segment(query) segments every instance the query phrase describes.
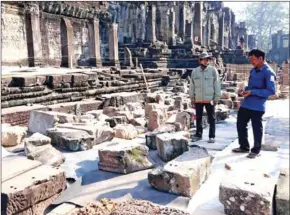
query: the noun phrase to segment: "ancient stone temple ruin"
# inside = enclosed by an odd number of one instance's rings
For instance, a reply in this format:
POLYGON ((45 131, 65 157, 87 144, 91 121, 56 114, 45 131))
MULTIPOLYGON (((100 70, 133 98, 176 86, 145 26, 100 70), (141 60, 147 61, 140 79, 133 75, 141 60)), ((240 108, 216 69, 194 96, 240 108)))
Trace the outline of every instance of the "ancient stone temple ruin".
MULTIPOLYGON (((2 214, 60 215, 69 214, 135 215, 137 210, 139 214, 153 215, 192 214, 190 203, 210 176, 215 156, 235 138, 223 137, 223 143, 212 146, 191 142, 191 137, 196 128, 196 115, 188 94, 188 81, 180 77, 199 65, 199 55, 206 50, 214 57, 211 64, 217 68, 221 79, 222 96, 216 107, 216 121, 223 122, 240 107, 241 96, 237 92, 244 87, 251 67, 246 54, 255 44, 254 35, 248 35, 245 23, 237 23, 234 12, 219 2, 190 1, 186 2, 171 1, 153 2, 142 1, 120 2, 106 1, 84 2, 61 1, 33 2, 1 2, 2 58, 1 99, 2 141, 2 191, 1 196, 2 214)), ((228 183, 223 183, 220 200, 225 206, 225 211, 229 214, 235 213, 237 205, 228 206, 231 190, 228 183)), ((271 207, 271 198, 265 198, 257 192, 258 198, 264 203, 259 208, 247 207, 249 214, 258 209, 268 212, 271 207)), ((279 85, 289 84, 288 64, 284 62, 279 85)), ((276 195, 278 208, 285 212, 285 195, 276 195)), ((267 195, 273 196, 274 182, 269 179, 267 195)), ((229 120, 223 129, 230 130, 233 126, 229 120)), ((207 118, 204 112, 203 127, 207 129, 207 118)), ((281 187, 286 176, 280 175, 281 187)), ((275 70, 277 64, 270 64, 275 70)), ((285 86, 281 93, 287 92, 285 86)))

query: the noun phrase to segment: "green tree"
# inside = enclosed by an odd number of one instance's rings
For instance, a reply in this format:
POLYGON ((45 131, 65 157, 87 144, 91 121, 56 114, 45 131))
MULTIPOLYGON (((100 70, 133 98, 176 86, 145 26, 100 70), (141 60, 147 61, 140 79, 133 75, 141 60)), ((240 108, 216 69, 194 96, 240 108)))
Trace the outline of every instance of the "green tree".
POLYGON ((289 2, 250 2, 245 8, 239 15, 244 17, 244 22, 245 20, 247 28, 250 33, 256 35, 258 48, 268 51, 269 50, 269 46, 271 42, 271 35, 279 30, 283 30, 283 32, 289 32, 289 2))

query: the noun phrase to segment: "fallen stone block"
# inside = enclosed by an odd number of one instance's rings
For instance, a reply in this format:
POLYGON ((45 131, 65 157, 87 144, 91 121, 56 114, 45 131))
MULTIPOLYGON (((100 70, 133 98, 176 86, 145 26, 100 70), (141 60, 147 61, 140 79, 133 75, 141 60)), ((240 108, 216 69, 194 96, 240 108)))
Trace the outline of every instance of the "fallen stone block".
POLYGON ((51 138, 42 134, 38 133, 34 133, 34 134, 30 136, 31 137, 25 139, 25 142, 28 143, 29 143, 35 146, 42 146, 47 144, 51 144, 51 138))
POLYGON ((130 121, 131 124, 135 126, 141 126, 145 127, 147 123, 147 120, 145 118, 139 117, 141 118, 135 118, 130 121))
POLYGON ((222 121, 228 118, 229 118, 230 112, 230 111, 226 105, 217 105, 216 108, 216 121, 222 121))
POLYGON ((277 185, 277 190, 275 198, 276 202, 276 214, 279 215, 289 215, 290 213, 289 188, 289 169, 288 169, 284 168, 286 169, 281 169, 278 182, 277 185))
POLYGON ((229 171, 228 173, 222 181, 220 187, 219 200, 224 206, 225 214, 230 215, 258 214, 271 215, 272 213, 272 201, 274 193, 275 183, 275 179, 271 178, 264 177, 264 174, 262 172, 252 171, 246 171, 248 172, 237 170, 239 171, 229 171))
POLYGON ((135 127, 137 131, 138 135, 143 134, 144 134, 148 131, 146 127, 140 126, 135 126, 135 127))
POLYGON ((117 125, 114 129, 115 135, 115 137, 122 139, 126 139, 129 140, 133 139, 137 137, 138 133, 136 129, 133 125, 129 124, 121 124, 117 125))
POLYGON ((180 156, 169 162, 163 167, 158 167, 152 170, 148 174, 148 180, 151 186, 161 191, 172 193, 179 195, 188 197, 192 197, 197 191, 201 185, 208 177, 210 173, 210 166, 212 161, 212 157, 208 153, 206 149, 201 147, 197 146, 184 153, 180 156))
POLYGON ((230 99, 230 93, 225 91, 222 91, 221 94, 221 99, 230 99))
POLYGON ((119 93, 107 94, 101 96, 105 99, 104 103, 104 107, 110 106, 117 107, 124 105, 128 103, 137 102, 143 102, 144 100, 144 98, 142 94, 141 93, 131 92, 117 92, 119 93))
POLYGON ((134 102, 130 103, 127 103, 126 105, 129 111, 133 112, 136 111, 141 111, 139 110, 143 111, 143 108, 141 103, 139 102, 134 102))
POLYGON ((156 129, 152 132, 146 133, 145 137, 146 141, 146 146, 150 148, 149 149, 155 150, 157 149, 156 144, 156 137, 159 133, 160 134, 167 132, 175 132, 176 130, 176 129, 175 125, 169 124, 165 124, 156 129))
POLYGON ((17 146, 17 145, 21 144, 21 143, 26 136, 27 134, 27 128, 18 126, 2 126, 2 138, 1 136, 2 142, 2 146, 7 147, 17 146))
POLYGON ((187 132, 178 132, 176 133, 166 133, 158 134, 156 137, 156 145, 158 153, 158 154, 163 161, 167 162, 174 159, 175 158, 184 153, 184 152, 189 150, 189 142, 190 134, 187 132))
POLYGON ((106 122, 108 122, 111 128, 113 128, 119 124, 127 124, 128 122, 128 120, 126 116, 113 116, 106 120, 106 122))
POLYGON ((184 112, 179 112, 176 116, 175 124, 176 123, 177 123, 181 124, 181 128, 179 128, 179 131, 186 131, 190 129, 190 125, 191 119, 190 114, 186 113, 188 112, 182 111, 184 112))
POLYGON ((90 125, 78 123, 71 124, 73 123, 67 123, 58 125, 58 128, 66 128, 71 129, 84 131, 93 136, 94 138, 94 144, 99 144, 103 142, 112 140, 114 136, 114 130, 110 127, 108 125, 104 124, 101 121, 101 123, 90 125))
POLYGON ((179 110, 180 111, 184 109, 183 106, 184 101, 183 97, 177 97, 176 99, 175 97, 174 104, 174 110, 179 110))
POLYGON ((91 149, 94 144, 94 136, 85 131, 72 129, 65 128, 61 128, 57 127, 59 128, 52 128, 47 130, 47 135, 51 138, 52 144, 59 148, 71 151, 81 151, 91 149))
POLYGON ((52 128, 56 125, 60 123, 73 123, 77 121, 77 119, 75 115, 68 114, 64 113, 49 111, 50 112, 40 111, 31 111, 29 120, 28 127, 29 132, 34 133, 39 132, 37 133, 46 134, 46 129, 52 128))
POLYGON ((145 105, 145 117, 149 117, 149 115, 153 110, 157 110, 158 109, 165 113, 166 115, 167 113, 167 111, 169 107, 168 105, 159 104, 155 103, 149 103, 145 105))
POLYGON ((131 142, 125 141, 127 142, 122 142, 110 144, 110 146, 103 148, 98 151, 99 155, 99 161, 98 165, 100 170, 101 170, 126 174, 154 167, 153 165, 148 159, 148 153, 149 149, 145 146, 137 143, 131 142))
POLYGON ((116 107, 112 107, 110 106, 108 107, 104 107, 103 111, 103 115, 104 114, 110 117, 116 116, 116 112, 120 110, 116 107))
MULTIPOLYGON (((62 170, 45 165, 41 165, 33 168, 28 169, 24 172, 20 172, 19 174, 15 174, 7 180, 3 182, 2 178, 1 205, 1 213, 9 215, 12 214, 19 214, 23 211, 31 209, 36 206, 38 210, 45 209, 43 204, 38 206, 36 205, 58 194, 63 191, 66 187, 66 180, 64 172, 62 170)), ((26 166, 22 166, 17 158, 8 160, 10 166, 21 165, 22 168, 26 166)), ((36 161, 31 162, 35 162, 38 166, 39 162, 36 161)), ((33 214, 39 214, 37 213, 30 213, 33 214)))
POLYGON ((225 105, 230 109, 234 108, 233 107, 233 101, 230 99, 220 99, 219 102, 219 104, 224 104, 225 105))
POLYGON ((152 131, 156 129, 166 122, 167 118, 167 111, 162 111, 159 109, 155 109, 157 110, 152 110, 149 114, 148 126, 147 126, 149 131, 152 131))

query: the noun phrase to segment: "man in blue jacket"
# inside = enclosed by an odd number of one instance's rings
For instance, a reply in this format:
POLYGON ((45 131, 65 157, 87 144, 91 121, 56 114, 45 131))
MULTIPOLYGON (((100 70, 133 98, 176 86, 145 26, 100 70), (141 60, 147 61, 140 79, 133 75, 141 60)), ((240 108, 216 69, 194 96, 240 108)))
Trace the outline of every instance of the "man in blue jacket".
POLYGON ((262 117, 265 112, 265 107, 266 101, 268 97, 276 93, 275 85, 276 75, 274 72, 265 61, 265 54, 262 50, 254 49, 249 52, 249 58, 251 63, 254 67, 250 72, 249 82, 247 87, 239 93, 245 98, 241 102, 241 106, 238 112, 237 124, 237 128, 239 140, 240 147, 232 150, 236 153, 248 153, 250 150, 250 146, 248 140, 248 135, 247 124, 251 119, 254 136, 254 146, 251 150, 247 157, 250 158, 254 158, 258 156, 260 152, 261 148, 262 138, 263 132, 262 117))

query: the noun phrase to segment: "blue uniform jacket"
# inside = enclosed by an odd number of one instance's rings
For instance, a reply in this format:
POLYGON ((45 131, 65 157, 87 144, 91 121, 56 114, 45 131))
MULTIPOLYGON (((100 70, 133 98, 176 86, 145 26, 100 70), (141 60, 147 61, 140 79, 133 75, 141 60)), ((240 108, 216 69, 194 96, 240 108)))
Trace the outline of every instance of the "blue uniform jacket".
POLYGON ((269 65, 265 63, 260 69, 253 68, 250 72, 249 82, 247 87, 245 87, 245 90, 249 90, 251 91, 251 95, 243 99, 241 103, 241 107, 246 108, 252 110, 265 112, 265 108, 266 100, 267 100, 269 96, 274 95, 276 92, 275 85, 276 75, 275 73, 269 65))

